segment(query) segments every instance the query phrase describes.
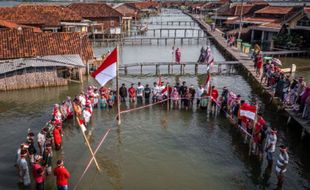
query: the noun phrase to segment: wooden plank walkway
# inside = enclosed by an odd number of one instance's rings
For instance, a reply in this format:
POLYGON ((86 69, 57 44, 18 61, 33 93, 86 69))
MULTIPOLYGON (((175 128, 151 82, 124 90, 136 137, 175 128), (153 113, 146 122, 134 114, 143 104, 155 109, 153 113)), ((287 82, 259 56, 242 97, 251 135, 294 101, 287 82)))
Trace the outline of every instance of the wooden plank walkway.
POLYGON ((266 56, 284 55, 286 56, 289 55, 296 55, 294 54, 301 55, 307 55, 309 52, 305 50, 286 50, 284 51, 270 51, 264 52, 263 50, 262 54, 266 56))
MULTIPOLYGON (((173 73, 173 67, 179 67, 180 72, 178 72, 182 75, 185 74, 185 66, 190 65, 194 66, 195 74, 196 75, 198 74, 199 66, 206 66, 207 69, 207 65, 205 64, 194 62, 183 62, 179 64, 174 62, 142 62, 140 63, 123 64, 119 65, 119 70, 124 70, 124 74, 127 75, 128 73, 128 68, 131 68, 136 67, 140 68, 140 73, 142 76, 143 72, 143 68, 146 67, 151 67, 149 66, 155 67, 155 75, 159 75, 160 73, 160 66, 167 66, 168 75, 173 73)), ((221 73, 223 69, 222 68, 223 65, 226 65, 226 69, 228 73, 232 73, 233 72, 233 68, 235 65, 239 65, 239 61, 219 61, 214 64, 217 66, 217 73, 221 73)))
MULTIPOLYGON (((196 15, 187 14, 190 16, 199 23, 204 30, 208 33, 208 35, 212 36, 217 43, 221 46, 226 49, 227 53, 228 53, 248 70, 249 75, 252 75, 252 78, 256 79, 256 82, 262 86, 265 91, 265 92, 269 93, 270 96, 273 97, 273 92, 265 85, 260 84, 260 78, 256 77, 253 61, 248 57, 250 56, 241 52, 235 47, 227 47, 227 40, 223 37, 223 33, 221 31, 217 30, 215 32, 211 32, 211 27, 203 21, 203 19, 196 15)), ((289 116, 299 123, 302 128, 303 128, 303 132, 306 131, 310 134, 310 127, 309 120, 302 119, 293 112, 285 109, 289 116)), ((270 55, 275 55, 271 53, 270 55)))

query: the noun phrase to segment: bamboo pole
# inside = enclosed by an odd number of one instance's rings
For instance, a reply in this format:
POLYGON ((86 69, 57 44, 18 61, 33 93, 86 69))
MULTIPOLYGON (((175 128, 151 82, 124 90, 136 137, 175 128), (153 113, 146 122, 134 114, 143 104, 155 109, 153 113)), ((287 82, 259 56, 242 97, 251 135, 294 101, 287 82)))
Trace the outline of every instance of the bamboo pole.
POLYGON ((98 171, 102 171, 101 170, 97 161, 95 157, 95 155, 91 148, 90 144, 85 134, 85 131, 80 124, 78 117, 76 117, 77 122, 82 132, 84 138, 88 147, 89 151, 90 151, 93 158, 95 162, 96 168, 97 166, 98 171))
POLYGON ((119 45, 117 45, 117 56, 116 71, 116 80, 117 96, 117 117, 118 125, 122 124, 121 123, 120 107, 119 92, 119 45))

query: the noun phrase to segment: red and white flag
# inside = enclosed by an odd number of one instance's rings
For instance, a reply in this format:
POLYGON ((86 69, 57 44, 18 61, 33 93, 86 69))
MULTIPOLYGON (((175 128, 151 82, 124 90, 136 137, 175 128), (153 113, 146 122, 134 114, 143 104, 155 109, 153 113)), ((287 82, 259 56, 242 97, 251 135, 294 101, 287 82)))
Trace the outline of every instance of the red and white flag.
POLYGON ((107 82, 115 77, 116 77, 117 55, 117 48, 115 48, 103 61, 101 65, 97 68, 98 69, 91 74, 98 82, 99 82, 101 86, 104 86, 107 82))
POLYGON ((255 120, 256 114, 256 108, 257 110, 256 106, 254 106, 244 103, 246 104, 243 104, 240 108, 240 116, 243 116, 253 120, 255 120))
POLYGON ((210 66, 213 66, 214 62, 214 58, 210 47, 207 48, 207 49, 206 64, 210 66))
POLYGON ((162 95, 168 96, 168 86, 165 86, 165 88, 161 90, 161 95, 162 95))
POLYGON ((161 77, 161 75, 160 75, 157 81, 157 85, 160 86, 161 86, 162 82, 161 77))

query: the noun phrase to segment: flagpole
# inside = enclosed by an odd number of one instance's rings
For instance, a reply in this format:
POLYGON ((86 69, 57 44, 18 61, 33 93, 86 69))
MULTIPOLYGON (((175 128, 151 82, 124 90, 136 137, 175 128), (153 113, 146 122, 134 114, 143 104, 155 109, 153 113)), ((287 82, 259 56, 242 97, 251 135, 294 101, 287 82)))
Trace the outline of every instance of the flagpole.
POLYGON ((119 90, 119 45, 117 45, 117 55, 116 70, 116 81, 117 97, 117 117, 118 119, 117 120, 119 126, 121 123, 120 107, 120 98, 118 97, 120 97, 119 93, 120 95, 119 90))

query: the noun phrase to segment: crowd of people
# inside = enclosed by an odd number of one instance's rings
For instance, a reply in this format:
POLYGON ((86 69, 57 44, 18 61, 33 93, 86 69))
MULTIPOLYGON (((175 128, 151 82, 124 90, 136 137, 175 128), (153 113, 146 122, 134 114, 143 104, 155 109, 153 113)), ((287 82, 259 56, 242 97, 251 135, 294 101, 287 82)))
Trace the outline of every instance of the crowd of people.
POLYGON ((293 78, 292 79, 290 75, 286 75, 280 68, 281 64, 280 60, 275 58, 265 61, 264 60, 260 47, 256 44, 254 47, 253 57, 254 61, 254 65, 256 72, 256 76, 260 79, 261 83, 267 86, 272 92, 274 96, 279 98, 283 102, 287 108, 291 108, 292 109, 299 114, 302 118, 306 119, 310 119, 310 86, 305 83, 304 77, 293 78))
MULTIPOLYGON (((207 89, 203 86, 194 87, 194 85, 187 86, 186 81, 172 85, 167 82, 165 83, 159 79, 157 82, 154 82, 151 88, 147 83, 144 87, 139 81, 136 86, 132 83, 128 89, 124 83, 119 89, 119 97, 120 103, 128 102, 131 104, 155 104, 159 103, 168 104, 170 108, 187 110, 194 107, 203 110, 210 110, 215 113, 221 111, 225 113, 244 133, 246 142, 251 144, 251 152, 261 159, 265 153, 268 163, 268 167, 272 167, 277 140, 277 130, 267 125, 262 115, 258 113, 254 121, 240 114, 240 109, 244 106, 250 104, 241 99, 241 95, 237 95, 224 86, 220 95, 217 88, 214 85, 207 89)), ((18 150, 17 169, 20 182, 26 186, 30 186, 30 172, 29 165, 32 165, 31 169, 36 185, 36 189, 44 189, 44 182, 46 177, 54 173, 57 179, 57 185, 58 189, 68 189, 68 181, 70 174, 64 166, 64 160, 58 160, 52 173, 53 163, 53 151, 59 151, 62 147, 62 125, 65 120, 76 118, 80 127, 87 127, 90 121, 94 108, 98 108, 102 110, 112 108, 118 100, 115 90, 104 87, 98 89, 93 86, 89 86, 86 92, 82 92, 73 99, 69 97, 59 105, 55 104, 53 109, 52 118, 38 134, 36 139, 34 133, 28 130, 27 141, 21 145, 18 150), (36 147, 35 141, 38 143, 36 147)), ((276 165, 279 186, 283 181, 283 175, 286 171, 287 164, 289 159, 286 146, 281 145, 280 152, 276 165)))

